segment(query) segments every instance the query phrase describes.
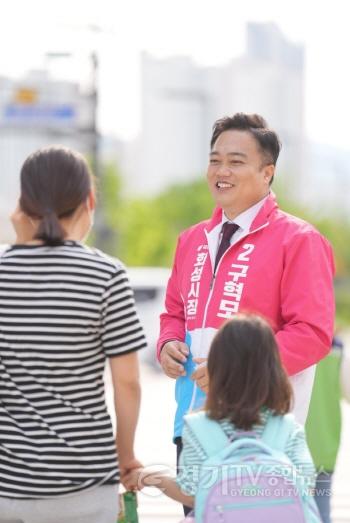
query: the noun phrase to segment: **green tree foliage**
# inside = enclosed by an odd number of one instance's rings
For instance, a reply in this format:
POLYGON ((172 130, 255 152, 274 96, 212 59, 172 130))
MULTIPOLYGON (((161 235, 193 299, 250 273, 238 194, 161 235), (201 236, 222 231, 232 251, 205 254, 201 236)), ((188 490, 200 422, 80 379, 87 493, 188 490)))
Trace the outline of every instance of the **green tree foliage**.
POLYGON ((148 199, 138 199, 126 203, 120 223, 121 233, 120 255, 129 263, 135 265, 147 265, 170 266, 171 264, 178 234, 182 230, 194 223, 203 220, 210 215, 213 205, 211 198, 206 188, 200 180, 191 183, 174 186, 168 189, 161 194, 148 199))
POLYGON ((175 185, 156 196, 147 198, 122 198, 120 179, 117 171, 110 166, 103 171, 100 195, 104 217, 108 229, 117 231, 116 236, 108 245, 107 251, 111 254, 118 256, 129 266, 171 266, 177 237, 179 232, 192 224, 207 218, 211 214, 213 207, 213 202, 206 185, 202 180, 197 180, 187 183, 175 185))
POLYGON ((336 270, 335 286, 336 298, 337 327, 349 326, 350 322, 350 223, 343 217, 333 217, 316 214, 297 204, 286 199, 282 192, 278 190, 276 190, 280 207, 290 213, 298 216, 313 224, 330 242, 334 250, 336 270))
POLYGON ((350 223, 343 218, 320 215, 290 200, 277 188, 276 192, 280 208, 291 214, 295 215, 311 223, 329 240, 333 247, 335 255, 336 267, 336 273, 339 278, 350 277, 350 223))
MULTIPOLYGON (((174 185, 158 195, 147 198, 122 198, 120 179, 117 173, 110 165, 104 172, 101 193, 105 219, 110 230, 114 231, 114 235, 109 235, 108 252, 119 257, 129 266, 171 266, 178 233, 195 223, 210 217, 214 204, 204 179, 200 179, 174 185)), ((337 272, 337 300, 338 320, 341 325, 350 322, 350 294, 349 290, 350 266, 350 224, 333 217, 319 216, 287 198, 281 189, 275 184, 280 207, 285 211, 305 219, 316 226, 321 233, 328 238, 334 248, 337 272)))

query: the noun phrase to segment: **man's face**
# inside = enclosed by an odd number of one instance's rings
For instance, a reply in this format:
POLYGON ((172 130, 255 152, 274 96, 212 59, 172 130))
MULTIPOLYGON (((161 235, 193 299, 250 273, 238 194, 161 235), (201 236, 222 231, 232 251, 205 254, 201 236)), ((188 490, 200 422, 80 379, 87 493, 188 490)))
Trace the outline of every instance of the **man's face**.
POLYGON ((269 193, 269 182, 274 173, 274 165, 265 165, 266 161, 254 137, 248 131, 228 130, 219 135, 211 151, 207 175, 208 185, 217 205, 222 208, 228 218, 233 219, 239 214, 259 201, 269 193))

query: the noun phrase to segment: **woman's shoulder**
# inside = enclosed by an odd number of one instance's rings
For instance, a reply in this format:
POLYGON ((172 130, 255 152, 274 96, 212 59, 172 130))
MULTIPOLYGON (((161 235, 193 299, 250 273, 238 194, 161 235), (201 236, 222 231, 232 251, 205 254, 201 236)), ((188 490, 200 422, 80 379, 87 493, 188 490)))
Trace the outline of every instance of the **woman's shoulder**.
POLYGON ((8 244, 0 244, 0 256, 7 251, 10 247, 10 245, 8 244))
POLYGON ((98 261, 108 266, 112 269, 117 271, 121 270, 125 271, 126 270, 125 266, 122 261, 117 258, 112 256, 97 248, 85 245, 83 245, 85 251, 98 261))
POLYGON ((96 278, 107 282, 121 279, 126 282, 129 280, 126 268, 122 261, 92 246, 89 246, 82 242, 73 240, 66 240, 63 244, 55 246, 50 246, 42 244, 24 244, 0 245, 0 262, 7 263, 11 263, 14 259, 20 271, 31 266, 45 263, 52 267, 55 272, 55 265, 65 272, 79 273, 83 276, 96 278))
POLYGON ((128 271, 122 261, 115 257, 111 256, 103 251, 94 247, 81 243, 75 244, 75 248, 71 246, 65 246, 70 248, 70 255, 78 257, 83 261, 89 264, 93 265, 97 268, 105 272, 109 273, 110 277, 121 274, 124 274, 128 271))

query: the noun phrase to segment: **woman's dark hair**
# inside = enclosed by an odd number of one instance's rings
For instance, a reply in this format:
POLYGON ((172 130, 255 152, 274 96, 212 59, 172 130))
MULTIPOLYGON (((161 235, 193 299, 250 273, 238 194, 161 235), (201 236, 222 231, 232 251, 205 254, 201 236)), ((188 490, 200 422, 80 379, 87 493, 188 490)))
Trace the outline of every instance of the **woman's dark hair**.
POLYGON ((53 146, 36 151, 25 160, 20 173, 21 193, 19 202, 21 210, 30 217, 41 220, 34 238, 42 240, 46 245, 60 245, 64 240, 66 233, 58 220, 71 216, 75 211, 87 198, 92 186, 92 176, 85 160, 80 154, 69 149, 59 146, 53 146))
POLYGON ((292 399, 292 389, 285 371, 282 366, 278 347, 272 329, 264 319, 255 315, 237 315, 222 326, 217 333, 212 343, 208 360, 209 390, 205 408, 209 418, 217 420, 228 419, 238 428, 250 430, 253 425, 260 422, 260 412, 263 407, 269 408, 276 414, 285 414, 290 410, 292 399))
MULTIPOLYGON (((263 157, 264 165, 268 165, 271 164, 276 165, 281 147, 281 143, 276 132, 269 128, 265 119, 261 116, 257 114, 236 113, 231 117, 227 116, 217 120, 214 124, 210 145, 211 149, 212 149, 220 134, 226 131, 231 130, 247 131, 254 137, 261 151, 263 157)), ((271 178, 270 184, 272 183, 273 177, 271 178)))

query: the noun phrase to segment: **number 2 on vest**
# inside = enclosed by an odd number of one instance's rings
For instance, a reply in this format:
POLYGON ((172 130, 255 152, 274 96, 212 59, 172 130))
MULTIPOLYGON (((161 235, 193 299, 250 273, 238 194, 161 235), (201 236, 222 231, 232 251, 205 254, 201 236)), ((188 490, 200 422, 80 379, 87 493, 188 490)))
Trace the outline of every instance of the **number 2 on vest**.
POLYGON ((252 244, 245 244, 244 243, 243 248, 245 252, 243 252, 239 254, 237 259, 240 261, 249 261, 249 256, 254 249, 256 247, 252 244))

